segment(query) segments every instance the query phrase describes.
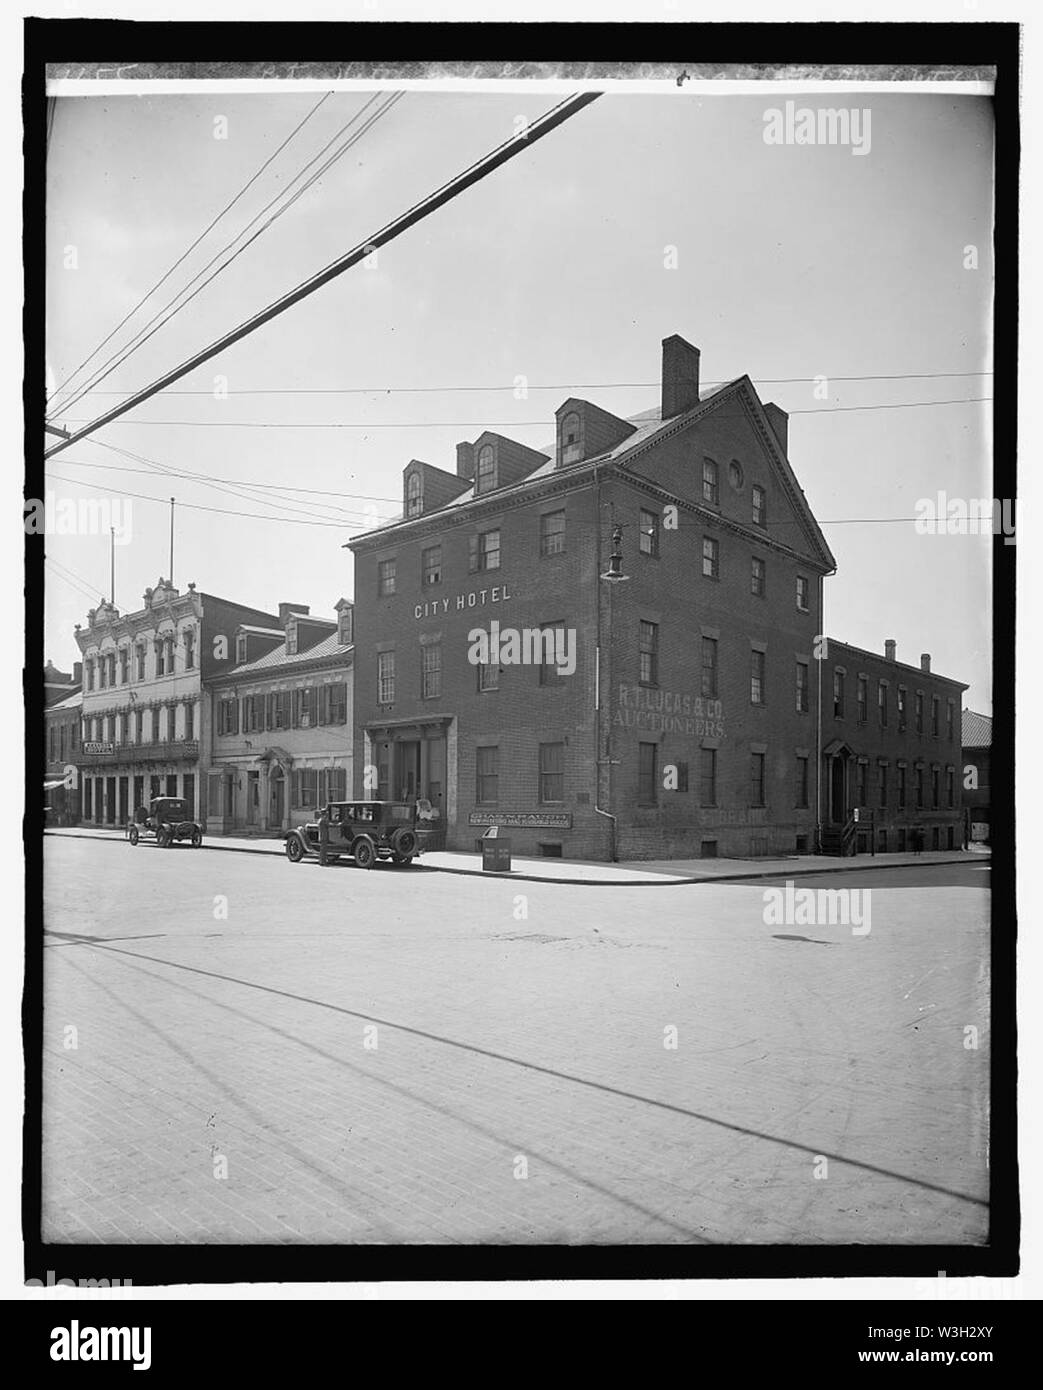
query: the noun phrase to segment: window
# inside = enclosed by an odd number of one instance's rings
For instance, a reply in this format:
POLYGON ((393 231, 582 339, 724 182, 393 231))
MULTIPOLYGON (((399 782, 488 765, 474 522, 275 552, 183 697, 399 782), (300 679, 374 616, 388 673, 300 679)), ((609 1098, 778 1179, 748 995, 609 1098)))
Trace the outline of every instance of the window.
POLYGON ((145 671, 146 649, 143 644, 138 643, 134 649, 136 668, 136 679, 142 682, 145 678, 145 671))
POLYGON ((422 549, 422 586, 426 588, 441 583, 442 577, 442 548, 440 544, 422 549))
POLYGON ((87 692, 93 691, 94 685, 94 664, 93 659, 88 659, 85 663, 84 671, 85 677, 85 688, 87 692))
POLYGON ((395 703, 395 655, 394 651, 378 653, 378 703, 383 705, 395 703))
POLYGON ((915 693, 915 729, 918 734, 922 734, 924 730, 924 698, 921 692, 915 693))
POLYGON ((897 795, 898 807, 901 811, 905 809, 907 796, 907 767, 903 764, 899 764, 897 770, 897 795))
POLYGON ((856 693, 857 707, 857 722, 862 723, 867 722, 868 698, 868 679, 860 675, 857 679, 856 693))
POLYGON ((719 504, 718 465, 711 458, 704 458, 702 472, 702 481, 703 501, 715 506, 719 504))
POLYGON ((378 596, 389 596, 396 593, 396 562, 394 558, 382 560, 378 564, 378 596))
POLYGON ((741 491, 744 480, 744 476, 742 467, 738 460, 733 459, 729 466, 728 475, 730 484, 735 491, 741 491))
POLYGON ((195 640, 195 634, 194 629, 187 629, 184 634, 185 654, 185 669, 190 670, 194 669, 195 663, 195 654, 194 650, 195 640))
POLYGON ((498 797, 498 746, 484 746, 476 748, 476 803, 481 804, 496 804, 498 797))
POLYGON ((955 804, 955 788, 954 769, 948 768, 946 774, 946 794, 947 804, 951 809, 955 804))
POLYGON ((497 529, 471 536, 470 541, 469 570, 475 572, 498 569, 501 561, 500 546, 500 531, 497 529))
POLYGON ((290 723, 289 692, 274 692, 268 697, 269 705, 269 727, 274 730, 288 728, 290 723))
POLYGON ((242 727, 244 733, 257 732, 263 728, 263 711, 260 706, 262 698, 254 694, 244 697, 242 704, 242 727))
POLYGON ((121 683, 126 684, 129 680, 129 668, 130 648, 127 646, 122 646, 119 652, 120 678, 121 683))
POLYGON ((479 692, 495 691, 499 689, 499 681, 500 669, 498 664, 478 664, 478 688, 479 692))
POLYGON ((353 643, 353 618, 354 610, 351 604, 346 603, 338 612, 338 643, 346 645, 353 643))
POLYGON ((761 752, 751 753, 750 780, 750 804, 754 807, 765 807, 765 754, 761 752))
POLYGON ((868 762, 864 760, 859 760, 856 766, 856 804, 860 807, 866 806, 868 802, 867 786, 868 774, 868 762))
POLYGON ((916 807, 922 809, 924 806, 924 767, 921 765, 916 767, 916 807))
POLYGON ((408 476, 407 484, 406 515, 410 517, 421 515, 423 508, 422 485, 422 476, 419 471, 415 471, 408 476))
POLYGON ((247 636, 244 632, 236 635, 236 664, 242 664, 247 661, 248 648, 247 636))
POLYGON ((238 701, 234 698, 222 698, 218 704, 218 733, 224 735, 238 733, 238 701))
POLYGON ((878 683, 878 714, 879 724, 881 728, 886 728, 888 724, 888 686, 886 682, 882 681, 878 683))
POLYGON ((497 483, 497 467, 494 446, 487 444, 478 452, 476 484, 476 494, 484 493, 496 487, 497 483))
POLYGON ((703 748, 700 751, 700 806, 711 807, 717 805, 717 749, 703 748))
POLYGON ((336 682, 325 687, 325 723, 330 724, 345 724, 347 720, 347 684, 343 682, 336 682))
MULTIPOLYGON (((116 653, 114 652, 109 654, 107 659, 108 663, 109 686, 115 686, 116 682, 116 653)), ((173 663, 171 659, 171 671, 173 671, 173 663)))
POLYGON ((844 718, 845 691, 845 680, 844 671, 835 668, 833 679, 833 694, 834 718, 844 718))
POLYGON ((298 631, 297 622, 295 617, 290 617, 287 623, 286 630, 286 651, 287 655, 296 655, 298 652, 298 631))
POLYGON ((343 801, 347 798, 346 769, 342 767, 333 767, 325 770, 323 779, 325 784, 323 795, 323 805, 343 801))
POLYGON ((751 490, 752 512, 752 520, 755 525, 766 526, 766 491, 761 485, 754 485, 751 490))
POLYGON ((541 515, 540 520, 540 555, 544 557, 563 553, 565 549, 565 513, 563 509, 541 515))
POLYGON ((797 755, 795 763, 795 808, 807 808, 809 804, 809 757, 805 755, 797 755))
POLYGON ((898 728, 899 732, 905 731, 907 724, 907 690, 899 685, 897 695, 897 708, 898 728))
POLYGON ((155 673, 158 678, 165 674, 165 645, 162 639, 158 638, 154 641, 155 663, 155 673))
POLYGON ((440 642, 432 642, 424 646, 421 651, 421 696, 425 699, 439 698, 442 693, 442 648, 440 642))
POLYGON ((98 660, 98 680, 99 688, 105 688, 106 684, 106 658, 102 655, 98 660))
POLYGON ((316 808, 318 804, 319 780, 319 769, 309 768, 301 768, 296 770, 295 776, 296 786, 296 804, 298 808, 303 809, 316 808))
POLYGON ((639 624, 639 682, 644 685, 658 685, 658 625, 642 620, 639 624))
POLYGON ((887 782, 887 764, 880 763, 878 766, 878 804, 881 809, 886 809, 888 789, 887 782))
POLYGON ((539 744, 539 800, 541 804, 564 802, 564 744, 559 742, 539 744))
POLYGON ((657 744, 640 742, 638 746, 638 804, 643 805, 655 805, 657 801, 657 744))
POLYGON ((185 738, 188 742, 194 740, 194 705, 190 702, 185 702, 185 738))
POLYGON ((938 737, 940 732, 940 701, 938 696, 932 696, 931 705, 931 732, 933 737, 938 737))
POLYGON ((805 576, 796 575, 796 606, 799 611, 804 612, 808 612, 810 607, 810 598, 809 581, 805 576))
POLYGON ((946 720, 947 718, 947 738, 949 742, 953 741, 954 735, 954 701, 950 699, 947 702, 946 720))
POLYGON ((796 662, 796 712, 806 714, 809 710, 809 666, 807 662, 800 661, 796 662))
POLYGON ((173 635, 168 635, 166 639, 166 660, 167 674, 171 675, 175 674, 175 658, 174 654, 175 640, 173 635))
POLYGON ((562 681, 561 669, 554 658, 557 650, 565 651, 564 637, 559 640, 555 635, 560 632, 564 634, 565 626, 564 620, 554 620, 540 626, 541 639, 541 662, 539 668, 539 685, 544 686, 558 686, 562 681))
POLYGON ((701 695, 705 698, 716 698, 718 686, 718 642, 716 638, 702 637, 701 695))
POLYGON ((940 769, 933 766, 931 775, 932 793, 932 805, 934 809, 940 808, 940 769))
POLYGON ((294 726, 306 729, 312 727, 316 721, 316 713, 315 690, 311 687, 298 688, 294 693, 294 726))
POLYGON ((703 538, 703 548, 702 571, 704 576, 715 579, 719 579, 719 542, 715 539, 708 537, 703 538))
POLYGON ((172 704, 167 708, 167 738, 169 742, 174 742, 176 738, 176 706, 172 704))
POLYGON ((639 514, 639 549, 641 554, 653 557, 658 557, 660 550, 660 514, 642 509, 639 514))
POLYGON ((563 418, 561 424, 561 460, 563 464, 581 461, 582 449, 580 439, 580 418, 577 412, 569 412, 563 418))
POLYGON ((752 704, 761 705, 765 703, 765 652, 753 648, 751 652, 750 683, 750 699, 752 704))
POLYGON ((751 592, 755 597, 765 597, 766 577, 766 565, 764 560, 758 557, 753 557, 751 563, 751 592))

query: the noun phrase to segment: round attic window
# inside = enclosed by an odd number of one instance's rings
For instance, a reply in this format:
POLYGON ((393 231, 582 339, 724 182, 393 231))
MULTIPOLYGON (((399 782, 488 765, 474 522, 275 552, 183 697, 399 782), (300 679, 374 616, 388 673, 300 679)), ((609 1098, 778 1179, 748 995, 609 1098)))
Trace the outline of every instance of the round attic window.
POLYGON ((730 484, 734 490, 739 491, 743 488, 744 476, 742 468, 740 464, 737 460, 732 460, 729 466, 728 475, 730 484))

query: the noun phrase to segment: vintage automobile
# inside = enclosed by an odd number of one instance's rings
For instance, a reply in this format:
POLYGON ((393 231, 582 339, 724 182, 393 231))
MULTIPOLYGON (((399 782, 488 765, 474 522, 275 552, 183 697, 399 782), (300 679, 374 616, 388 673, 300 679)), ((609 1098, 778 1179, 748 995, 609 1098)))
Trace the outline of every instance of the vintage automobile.
POLYGON ((202 843, 202 825, 191 817, 184 798, 163 796, 152 798, 147 809, 143 807, 139 808, 127 830, 127 838, 133 847, 145 840, 152 840, 160 847, 167 848, 176 842, 189 841, 192 847, 199 847, 202 843))
MULTIPOLYGON (((415 803, 381 801, 331 802, 326 809, 329 819, 328 862, 335 862, 344 856, 352 857, 360 868, 372 868, 378 859, 389 859, 398 866, 408 865, 421 850, 416 825, 417 812, 415 803)), ((286 854, 292 863, 298 863, 307 858, 318 858, 320 854, 319 825, 317 821, 284 832, 286 854)))

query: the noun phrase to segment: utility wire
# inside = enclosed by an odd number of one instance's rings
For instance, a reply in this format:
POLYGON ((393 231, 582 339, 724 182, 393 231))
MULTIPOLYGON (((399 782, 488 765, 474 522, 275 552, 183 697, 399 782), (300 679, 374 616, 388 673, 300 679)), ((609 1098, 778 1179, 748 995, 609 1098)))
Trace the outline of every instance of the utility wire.
POLYGON ((597 99, 599 92, 586 92, 563 100, 529 127, 523 137, 516 133, 486 155, 320 271, 149 385, 105 412, 95 420, 45 451, 45 457, 50 457, 123 414, 252 333, 356 265, 373 250, 389 243, 523 151, 529 149, 538 141, 597 99))
MULTIPOLYGON (((304 524, 337 529, 343 532, 347 523, 333 521, 327 522, 244 512, 178 501, 177 507, 212 513, 257 519, 288 524, 304 524)), ((169 497, 162 498, 149 495, 123 491, 123 495, 139 500, 146 500, 156 502, 168 508, 170 504, 169 497)), ((75 486, 92 487, 95 491, 100 490, 97 485, 85 484, 80 480, 71 479, 57 474, 51 474, 55 480, 65 482, 75 486)))
POLYGON ((106 360, 85 385, 79 388, 56 410, 55 414, 62 414, 90 393, 92 387, 109 376, 184 308, 221 274, 262 235, 378 121, 403 96, 402 92, 393 93, 384 103, 292 196, 209 276, 179 304, 177 302, 265 213, 288 194, 293 185, 378 98, 374 95, 364 105, 298 173, 250 222, 216 253, 188 283, 139 330, 125 347, 106 360))
POLYGON ((138 311, 145 303, 170 277, 221 220, 235 205, 289 144, 332 94, 327 91, 232 199, 211 221, 185 251, 116 326, 50 395, 57 396, 108 343, 138 311))

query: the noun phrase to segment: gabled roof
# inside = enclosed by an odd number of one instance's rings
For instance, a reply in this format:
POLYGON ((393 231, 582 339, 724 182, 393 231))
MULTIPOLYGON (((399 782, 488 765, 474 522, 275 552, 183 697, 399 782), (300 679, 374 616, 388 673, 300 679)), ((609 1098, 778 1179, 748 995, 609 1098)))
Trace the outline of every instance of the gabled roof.
POLYGON ((73 694, 47 707, 45 713, 50 713, 82 707, 83 699, 83 694, 82 690, 78 690, 73 694))
POLYGON ((970 748, 977 747, 990 747, 992 742, 992 718, 969 710, 962 710, 962 746, 970 748))
POLYGON ((354 644, 339 642, 337 632, 332 632, 330 636, 303 651, 291 655, 287 653, 285 642, 255 660, 238 665, 217 679, 222 681, 302 666, 314 662, 345 655, 353 651, 354 644))

